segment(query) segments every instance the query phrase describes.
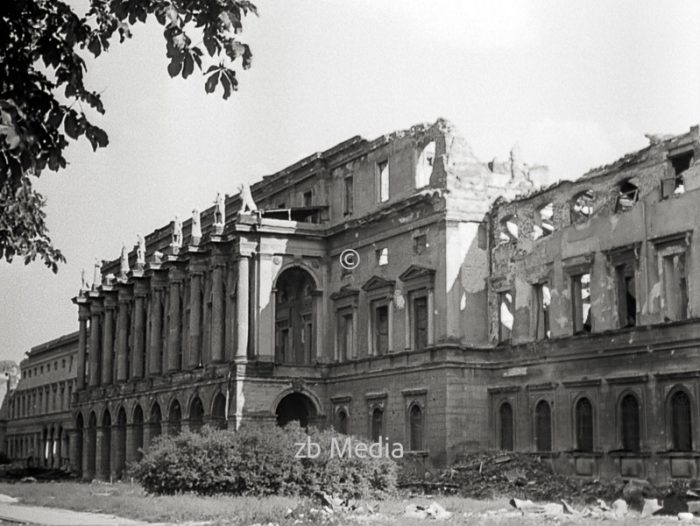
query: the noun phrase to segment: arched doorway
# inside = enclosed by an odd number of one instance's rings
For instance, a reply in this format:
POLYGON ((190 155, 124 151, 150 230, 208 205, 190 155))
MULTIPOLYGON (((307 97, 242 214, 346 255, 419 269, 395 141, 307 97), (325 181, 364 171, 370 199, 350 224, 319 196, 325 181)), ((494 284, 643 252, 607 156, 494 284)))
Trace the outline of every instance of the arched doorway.
POLYGON ((278 277, 275 288, 275 353, 276 361, 281 363, 308 364, 312 363, 315 356, 315 316, 314 299, 315 283, 311 275, 305 269, 294 267, 286 270, 278 277))
POLYGON ((144 446, 143 440, 144 436, 144 416, 140 405, 136 405, 133 412, 132 434, 133 434, 132 448, 133 448, 129 456, 131 459, 140 460, 142 456, 142 449, 144 446))
POLYGON ((168 435, 172 436, 177 435, 181 432, 181 428, 182 414, 181 407, 178 401, 174 400, 171 404, 169 411, 168 418, 168 435))
POLYGON ((189 418, 189 425, 190 431, 195 432, 199 432, 203 426, 204 410, 203 405, 199 397, 195 397, 192 401, 190 405, 189 418))
POLYGON ((227 424, 226 419, 226 399, 222 393, 218 393, 215 397, 212 406, 212 425, 220 429, 225 429, 227 424))
POLYGON ((112 450, 111 437, 112 425, 111 416, 109 410, 105 410, 102 419, 102 424, 99 431, 99 469, 97 474, 98 478, 109 480, 111 473, 111 448, 112 450))
POLYGON ((84 444, 83 443, 84 422, 83 419, 82 414, 78 414, 75 424, 75 432, 74 439, 76 443, 75 447, 76 457, 77 458, 71 459, 74 464, 74 470, 79 477, 82 477, 83 469, 83 465, 82 461, 84 444))
POLYGON ((317 415, 316 407, 311 399, 306 395, 299 393, 291 393, 284 397, 278 404, 276 409, 277 425, 284 426, 292 421, 298 421, 302 427, 306 427, 317 415))
POLYGON ((150 438, 151 442, 155 437, 162 435, 162 416, 160 407, 158 403, 155 401, 151 409, 149 421, 150 431, 150 438))
POLYGON ((115 461, 114 469, 117 479, 121 479, 126 465, 126 449, 127 445, 126 436, 127 419, 125 410, 122 406, 118 412, 115 433, 116 442, 115 461))

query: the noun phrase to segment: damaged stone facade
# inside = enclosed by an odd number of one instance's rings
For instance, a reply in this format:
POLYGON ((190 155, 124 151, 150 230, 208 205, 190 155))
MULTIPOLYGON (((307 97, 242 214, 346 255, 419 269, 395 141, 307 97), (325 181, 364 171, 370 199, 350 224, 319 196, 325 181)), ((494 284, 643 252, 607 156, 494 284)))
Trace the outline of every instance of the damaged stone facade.
MULTIPOLYGON (((467 451, 497 447, 531 451, 548 448, 558 468, 588 475, 613 474, 609 443, 596 437, 593 452, 572 453, 571 404, 588 392, 596 422, 602 423, 603 398, 625 389, 685 389, 697 413, 692 346, 672 346, 673 334, 692 342, 693 322, 686 320, 664 322, 663 311, 677 318, 683 310, 675 302, 672 309, 650 261, 661 261, 670 269, 693 269, 692 225, 699 224, 692 205, 698 154, 697 130, 677 138, 655 138, 655 145, 573 182, 552 183, 545 167, 526 164, 515 146, 505 160, 480 161, 450 123, 440 120, 368 141, 357 136, 264 178, 250 188, 257 210, 243 204, 240 194, 225 198, 225 220, 216 222, 214 206, 201 212, 201 234, 191 220, 182 223, 182 246, 173 245, 172 223, 146 236, 141 250, 125 251, 122 259, 102 263, 94 283, 74 298, 79 311, 77 391, 73 394, 73 468, 85 478, 118 478, 156 435, 212 425, 234 429, 253 421, 331 425, 343 432, 401 443, 419 470, 446 464, 467 451), (625 284, 636 283, 634 310, 609 306, 612 278, 603 275, 612 264, 625 284), (549 402, 550 439, 533 440, 533 407, 543 399, 549 402), (569 276, 577 276, 581 334, 573 335, 569 276), (550 322, 533 323, 532 296, 536 285, 538 297, 547 298, 550 322), (690 150, 694 153, 681 178, 676 177, 668 157, 690 150), (360 263, 352 270, 341 265, 341 254, 354 249, 360 263), (576 224, 571 224, 571 197, 589 190, 577 207, 576 224), (636 322, 635 327, 618 329, 620 313, 636 322), (626 184, 621 198, 617 189, 627 177, 637 190, 626 184)), ((684 319, 699 311, 700 296, 692 297, 693 275, 686 275, 689 303, 684 319)), ((664 419, 660 406, 640 405, 656 419, 664 419)), ((653 454, 638 461, 646 468, 653 454)), ((667 477, 661 469, 645 473, 667 477)))
POLYGON ((698 226, 700 222, 700 144, 697 126, 687 133, 676 137, 650 137, 650 145, 607 166, 592 170, 574 182, 565 181, 510 201, 499 200, 490 213, 491 273, 489 282, 490 342, 496 346, 491 359, 497 364, 489 381, 490 444, 551 455, 560 470, 575 475, 615 477, 698 477, 697 447, 700 442, 698 406, 700 368, 698 316, 700 312, 700 250, 698 226))

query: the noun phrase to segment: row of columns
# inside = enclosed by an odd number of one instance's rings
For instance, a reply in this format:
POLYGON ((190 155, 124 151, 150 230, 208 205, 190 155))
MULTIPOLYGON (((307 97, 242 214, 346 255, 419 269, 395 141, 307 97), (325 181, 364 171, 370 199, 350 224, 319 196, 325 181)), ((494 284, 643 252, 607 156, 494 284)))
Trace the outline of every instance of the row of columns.
POLYGON ((41 430, 43 431, 7 437, 9 449, 8 455, 11 459, 22 460, 32 459, 33 465, 38 465, 55 468, 59 468, 66 464, 69 457, 70 438, 68 433, 61 427, 52 427, 41 430))
MULTIPOLYGON (((141 378, 146 374, 155 375, 199 366, 203 354, 203 335, 201 331, 203 308, 204 273, 202 268, 193 267, 187 276, 176 264, 168 269, 155 269, 150 277, 135 277, 132 287, 119 286, 118 293, 105 289, 81 295, 75 300, 79 307, 79 324, 77 382, 78 391, 86 387, 86 375, 89 388, 125 381, 131 377, 141 378), (182 300, 186 277, 190 285, 189 319, 183 321, 182 300), (189 340, 182 341, 183 323, 189 323, 189 340), (116 356, 116 380, 113 376, 112 356, 116 356), (146 341, 148 320, 150 320, 150 338, 146 341), (167 341, 167 354, 163 347, 167 341), (133 343, 130 333, 133 327, 133 343), (190 353, 183 353, 189 347, 190 353)), ((212 286, 210 361, 216 363, 225 360, 225 316, 224 275, 226 264, 222 258, 213 261, 211 274, 212 286)), ((248 346, 250 295, 250 284, 249 256, 242 255, 237 259, 236 304, 236 340, 235 359, 242 362, 247 358, 248 346)))

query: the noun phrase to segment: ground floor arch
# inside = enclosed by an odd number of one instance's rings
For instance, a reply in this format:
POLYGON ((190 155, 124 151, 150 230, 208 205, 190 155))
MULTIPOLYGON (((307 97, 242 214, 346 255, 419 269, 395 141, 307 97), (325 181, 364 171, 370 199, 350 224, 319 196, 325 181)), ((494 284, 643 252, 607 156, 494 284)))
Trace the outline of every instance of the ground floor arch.
POLYGON ((275 411, 277 425, 284 426, 293 421, 299 422, 302 427, 307 427, 310 423, 314 423, 318 416, 318 410, 313 400, 308 396, 299 392, 293 392, 283 397, 277 404, 275 411))

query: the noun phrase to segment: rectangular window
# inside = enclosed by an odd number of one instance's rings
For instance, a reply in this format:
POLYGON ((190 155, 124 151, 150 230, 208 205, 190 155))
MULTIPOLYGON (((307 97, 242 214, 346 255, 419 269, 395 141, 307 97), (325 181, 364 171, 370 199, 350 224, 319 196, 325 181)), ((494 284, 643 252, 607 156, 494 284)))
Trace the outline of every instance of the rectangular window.
POLYGON ((636 309, 637 311, 635 276, 634 267, 630 264, 623 264, 615 267, 616 284, 617 292, 617 305, 619 325, 620 328, 628 327, 636 325, 636 309))
POLYGON ((375 355, 382 355, 387 353, 389 349, 389 307, 387 303, 375 305, 373 311, 373 349, 375 355))
POLYGON ((389 197, 389 168, 388 161, 384 161, 377 164, 377 194, 379 202, 383 202, 388 201, 389 197))
POLYGON ((673 155, 669 155, 670 171, 671 175, 663 179, 662 183, 663 197, 664 199, 676 194, 681 194, 685 192, 684 180, 683 173, 692 165, 694 158, 694 153, 692 150, 673 155))
POLYGON ((414 254, 418 255, 423 254, 428 246, 427 238, 426 234, 421 234, 414 237, 413 250, 414 254))
POLYGON ((287 322, 282 322, 276 324, 276 335, 275 339, 276 355, 276 360, 281 363, 288 361, 289 357, 288 355, 289 343, 289 330, 287 322))
POLYGON ((385 248, 377 249, 375 253, 376 257, 376 263, 379 267, 380 266, 388 265, 388 248, 384 247, 385 248))
POLYGON ((312 190, 308 190, 303 193, 303 207, 311 207, 313 202, 313 192, 312 190))
POLYGON ((414 350, 420 350, 424 348, 428 345, 428 298, 425 296, 414 298, 412 302, 412 321, 414 345, 414 350))
POLYGON ((551 294, 548 282, 541 282, 533 286, 533 307, 534 317, 533 324, 535 328, 535 337, 537 340, 551 338, 550 325, 550 312, 551 294))
POLYGON ((344 214, 348 215, 353 213, 354 205, 354 183, 353 176, 349 176, 344 178, 344 214))
POLYGON ((590 273, 576 275, 571 277, 571 288, 573 324, 574 333, 591 332, 591 317, 590 278, 590 273))
POLYGON ((498 342, 509 342, 511 339, 514 317, 514 308, 513 295, 510 291, 498 293, 499 310, 498 308, 499 320, 498 342))
POLYGON ((352 311, 345 311, 338 314, 338 344, 339 360, 344 361, 354 356, 354 344, 353 321, 353 315, 352 311))
POLYGON ((301 335, 302 343, 305 355, 305 359, 304 363, 310 364, 313 360, 314 355, 313 350, 313 323, 310 315, 304 315, 302 318, 303 329, 301 335))
POLYGON ((688 316, 688 294, 685 252, 680 252, 663 257, 662 264, 663 264, 664 296, 664 307, 665 321, 686 320, 688 316))

